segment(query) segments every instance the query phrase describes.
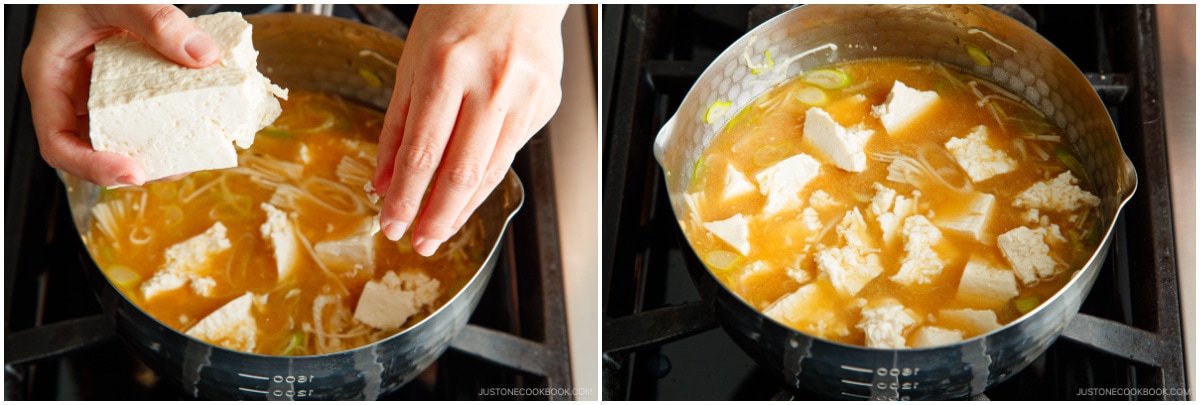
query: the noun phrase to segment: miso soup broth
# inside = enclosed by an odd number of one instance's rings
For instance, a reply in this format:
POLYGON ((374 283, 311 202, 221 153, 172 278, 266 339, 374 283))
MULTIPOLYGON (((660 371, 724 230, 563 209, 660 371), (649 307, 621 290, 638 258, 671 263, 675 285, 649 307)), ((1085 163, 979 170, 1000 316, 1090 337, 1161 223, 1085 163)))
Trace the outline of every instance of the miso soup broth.
POLYGON ((430 259, 413 253, 408 237, 394 243, 377 231, 379 205, 368 200, 364 186, 375 171, 376 140, 384 120, 380 112, 322 93, 294 89, 275 123, 259 132, 251 149, 239 150, 239 167, 194 173, 181 180, 101 191, 85 240, 98 266, 126 297, 162 323, 197 338, 235 350, 271 355, 314 355, 351 349, 383 339, 419 322, 448 301, 468 282, 481 265, 485 248, 477 221, 471 221, 430 259))
POLYGON ((809 71, 774 88, 733 116, 697 161, 685 198, 687 216, 680 222, 695 251, 719 280, 746 302, 782 324, 824 339, 871 347, 904 348, 945 345, 992 331, 1032 310, 1060 290, 1097 247, 1100 235, 1095 189, 1061 130, 1017 97, 973 75, 931 61, 880 59, 848 62, 809 71))

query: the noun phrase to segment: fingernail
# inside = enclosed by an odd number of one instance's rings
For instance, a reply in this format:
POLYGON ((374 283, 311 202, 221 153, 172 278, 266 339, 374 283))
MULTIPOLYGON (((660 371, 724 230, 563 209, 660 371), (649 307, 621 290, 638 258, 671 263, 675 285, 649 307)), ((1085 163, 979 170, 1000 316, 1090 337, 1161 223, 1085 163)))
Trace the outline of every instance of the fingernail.
POLYGON ((205 63, 215 59, 217 55, 218 50, 213 42, 209 39, 205 37, 202 33, 197 32, 192 34, 185 39, 184 46, 185 51, 198 63, 205 63))
POLYGON ((426 257, 432 256, 443 242, 440 240, 427 240, 419 237, 414 245, 414 250, 419 254, 426 257))
POLYGON ((408 224, 403 222, 397 221, 393 221, 386 224, 383 228, 385 234, 389 240, 396 241, 400 240, 403 236, 406 230, 407 230, 408 224))
POLYGON ((139 180, 132 175, 125 175, 117 178, 116 182, 123 185, 135 186, 139 186, 143 184, 143 182, 139 180))

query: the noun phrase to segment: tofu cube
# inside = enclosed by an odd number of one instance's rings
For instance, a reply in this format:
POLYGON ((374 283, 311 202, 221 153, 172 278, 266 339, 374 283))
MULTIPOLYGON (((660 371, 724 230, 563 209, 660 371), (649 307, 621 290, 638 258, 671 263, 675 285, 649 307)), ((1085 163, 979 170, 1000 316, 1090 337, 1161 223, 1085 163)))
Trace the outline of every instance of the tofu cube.
POLYGON ((725 183, 725 187, 723 193, 723 199, 728 200, 756 190, 756 186, 749 181, 744 174, 731 165, 727 165, 725 183))
POLYGON ((976 192, 969 196, 963 209, 959 210, 951 209, 939 210, 934 224, 943 229, 959 233, 973 238, 977 241, 982 241, 983 234, 991 217, 996 198, 990 194, 976 192))
POLYGON ((901 135, 907 126, 929 110, 940 99, 935 91, 920 91, 910 88, 903 83, 896 80, 884 104, 872 107, 872 115, 879 118, 889 136, 901 135))
POLYGON ((932 247, 941 241, 942 235, 940 231, 930 223, 924 215, 912 215, 905 219, 901 233, 904 238, 906 255, 901 261, 900 270, 890 278, 894 282, 908 286, 916 284, 929 284, 935 276, 941 274, 944 264, 932 247))
POLYGON ((1021 208, 1036 208, 1046 210, 1062 212, 1075 210, 1085 206, 1094 207, 1098 205, 1100 201, 1098 197, 1078 187, 1078 180, 1067 170, 1051 180, 1037 182, 1019 194, 1012 205, 1021 208))
POLYGON ((799 194, 810 181, 819 174, 820 163, 808 155, 801 153, 783 160, 770 167, 759 172, 756 176, 760 192, 768 198, 763 211, 764 217, 769 218, 786 209, 796 209, 801 205, 799 194))
POLYGON ((719 239, 725 242, 739 251, 745 257, 750 250, 751 246, 747 239, 749 234, 748 225, 748 219, 744 217, 740 213, 724 220, 714 221, 703 224, 704 228, 710 231, 719 239))
POLYGON ((150 300, 161 293, 179 288, 191 281, 194 293, 203 296, 212 296, 215 283, 203 270, 210 268, 212 261, 216 255, 230 248, 231 244, 226 235, 228 229, 219 221, 204 232, 168 248, 165 253, 165 264, 149 279, 143 282, 140 287, 144 300, 150 300))
POLYGON ((811 283, 803 286, 793 292, 783 296, 763 310, 763 315, 782 323, 819 337, 846 336, 849 332, 848 327, 831 311, 825 309, 825 305, 829 300, 828 293, 820 288, 817 283, 811 283))
POLYGON ((913 333, 911 347, 916 348, 923 348, 947 345, 959 342, 963 340, 963 331, 945 329, 933 326, 926 326, 918 329, 913 333))
POLYGON ((972 336, 983 334, 999 328, 1003 325, 998 323, 996 314, 991 310, 959 309, 955 310, 940 310, 938 317, 939 321, 961 327, 967 333, 972 336))
POLYGON ((243 295, 230 301, 199 321, 198 323, 187 330, 186 334, 195 338, 230 349, 246 352, 253 352, 256 347, 257 323, 251 311, 254 297, 253 293, 248 292, 243 295))
POLYGON ((887 348, 896 349, 905 347, 905 329, 917 323, 913 316, 908 313, 903 305, 892 299, 885 299, 883 303, 871 307, 867 307, 862 310, 862 320, 855 326, 866 334, 866 346, 873 348, 887 348))
POLYGON ((959 300, 972 304, 987 307, 997 307, 1003 305, 1019 294, 1017 283, 1013 271, 1006 269, 994 268, 986 261, 977 257, 972 257, 965 267, 958 287, 957 296, 959 300))
POLYGON ((378 220, 374 218, 365 218, 360 224, 356 230, 348 236, 338 239, 330 239, 319 242, 314 245, 315 254, 330 268, 346 271, 362 271, 373 274, 375 269, 375 245, 378 220))
POLYGON ((967 173, 973 182, 978 183, 997 175, 1006 173, 1015 169, 1017 162, 1002 151, 992 149, 988 144, 988 131, 986 126, 981 125, 976 127, 964 138, 951 138, 945 145, 946 149, 950 152, 957 162, 967 173))
POLYGON ((299 255, 297 231, 285 212, 268 203, 262 203, 260 206, 267 215, 267 219, 260 227, 260 231, 264 240, 270 242, 273 246, 273 254, 276 260, 277 280, 283 280, 290 276, 296 265, 299 255))
POLYGON ((367 281, 354 312, 354 319, 376 329, 389 330, 400 328, 414 315, 423 309, 433 305, 440 293, 440 282, 419 271, 409 271, 398 274, 389 270, 380 281, 367 281))
POLYGON ((803 131, 804 136, 833 161, 838 168, 851 172, 863 172, 866 167, 866 156, 864 152, 864 146, 874 131, 859 129, 846 129, 839 125, 830 115, 820 108, 814 107, 807 110, 803 131))
POLYGON ((233 142, 244 149, 250 147, 258 130, 272 123, 282 111, 276 97, 287 99, 286 91, 274 85, 257 70, 257 53, 251 41, 251 26, 237 13, 219 13, 193 18, 197 26, 206 32, 222 52, 219 62, 201 69, 184 67, 166 59, 135 34, 123 31, 96 43, 88 104, 90 140, 94 149, 130 157, 142 165, 148 181, 182 173, 233 167, 238 164, 233 142))
POLYGON ((997 238, 997 242, 1002 254, 1012 266, 1017 276, 1023 285, 1029 285, 1041 279, 1053 276, 1056 272, 1057 264, 1049 254, 1050 249, 1045 241, 1046 230, 1042 228, 1035 230, 1022 226, 1004 233, 997 238))

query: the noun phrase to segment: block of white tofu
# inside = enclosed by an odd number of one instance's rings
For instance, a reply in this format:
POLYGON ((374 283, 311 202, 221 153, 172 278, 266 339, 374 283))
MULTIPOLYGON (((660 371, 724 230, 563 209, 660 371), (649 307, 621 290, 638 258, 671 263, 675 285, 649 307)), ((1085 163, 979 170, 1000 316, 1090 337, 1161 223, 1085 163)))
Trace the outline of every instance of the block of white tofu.
POLYGON ((997 244, 1002 254, 1012 266, 1016 275, 1025 286, 1031 284, 1042 278, 1052 277, 1056 272, 1057 264, 1049 254, 1050 250, 1045 240, 1047 230, 1040 228, 1033 230, 1022 226, 1004 233, 997 238, 997 244))
POLYGON ((1078 187, 1078 180, 1067 170, 1051 180, 1037 182, 1019 194, 1014 201, 1013 205, 1020 208, 1035 208, 1054 211, 1072 211, 1084 206, 1093 207, 1097 206, 1100 201, 1098 197, 1078 187))
POLYGON ((1014 274, 1011 270, 992 267, 986 260, 973 256, 966 265, 959 283, 957 298, 961 301, 986 307, 996 307, 1004 304, 1019 294, 1017 282, 1014 274))
POLYGON ((755 176, 759 186, 759 191, 767 197, 767 202, 763 210, 764 217, 769 218, 786 209, 800 208, 801 203, 799 194, 810 181, 819 174, 820 163, 807 154, 801 153, 783 160, 768 168, 761 171, 755 176))
POLYGON ((973 182, 978 183, 997 175, 1009 172, 1016 168, 1017 162, 1002 151, 993 149, 988 144, 988 132, 987 127, 980 125, 974 128, 965 138, 952 138, 945 144, 946 148, 955 159, 959 166, 965 170, 973 182))
POLYGON ((916 323, 913 316, 898 302, 892 299, 885 299, 883 303, 864 308, 862 312, 862 320, 855 326, 866 334, 866 346, 874 348, 905 348, 905 330, 916 323))
POLYGON ((900 270, 890 278, 894 282, 908 286, 915 284, 928 284, 932 282, 933 278, 942 272, 944 264, 932 247, 942 240, 942 233, 922 215, 912 215, 905 219, 901 231, 904 241, 905 256, 901 261, 900 270))
POLYGON ((734 198, 756 190, 755 185, 748 180, 744 174, 731 165, 727 165, 725 183, 725 187, 722 195, 724 200, 734 198))
POLYGON ((872 107, 872 115, 879 118, 889 136, 896 136, 903 133, 904 129, 917 118, 929 111, 936 103, 939 98, 935 91, 920 91, 909 87, 897 80, 894 84, 884 104, 872 107))
POLYGON ((336 271, 365 271, 373 274, 375 269, 375 245, 376 241, 375 234, 378 228, 378 218, 364 218, 360 223, 356 230, 349 235, 338 239, 327 239, 315 244, 314 249, 316 254, 327 266, 336 271))
POLYGON ((803 135, 828 157, 829 157, 838 168, 851 172, 863 172, 866 168, 866 155, 863 148, 874 131, 857 128, 846 129, 833 120, 831 116, 820 108, 812 107, 807 110, 803 131, 803 135))
POLYGON ((207 342, 237 351, 252 352, 256 348, 257 323, 252 313, 254 294, 249 292, 230 301, 205 317, 185 332, 188 335, 207 342))
POLYGON ((914 198, 906 198, 895 191, 878 183, 872 184, 877 193, 872 199, 868 210, 875 218, 881 228, 884 244, 890 244, 896 239, 900 226, 904 220, 916 212, 916 198, 919 192, 914 191, 914 198))
POLYGON ((962 209, 940 209, 933 223, 943 229, 955 232, 972 237, 977 241, 981 241, 995 205, 995 197, 991 194, 976 192, 969 196, 962 209))
POLYGON ((273 254, 276 260, 277 280, 284 280, 291 275, 295 267, 300 254, 299 245, 296 228, 289 219, 286 213, 267 203, 262 203, 260 206, 266 214, 267 219, 260 227, 261 236, 273 245, 273 254))
POLYGON ((748 241, 748 219, 744 217, 740 213, 724 220, 708 222, 703 224, 704 228, 712 232, 715 236, 736 249, 744 256, 748 254, 751 247, 748 241))
POLYGON ((961 326, 969 335, 977 335, 986 333, 999 328, 1003 325, 998 323, 996 314, 991 310, 959 309, 954 310, 940 310, 938 316, 939 321, 961 326))
POLYGON ((824 210, 836 207, 840 205, 829 194, 823 190, 815 190, 810 196, 808 201, 810 206, 819 210, 824 210))
POLYGON ((257 54, 251 40, 251 26, 237 13, 219 13, 197 17, 193 21, 210 36, 221 51, 219 61, 205 68, 197 69, 180 66, 162 56, 139 37, 129 32, 120 32, 96 43, 88 104, 90 140, 95 150, 116 153, 133 159, 142 165, 148 181, 182 173, 233 167, 238 165, 234 143, 243 148, 249 148, 257 131, 273 122, 282 111, 276 97, 286 99, 287 93, 257 71, 257 54))
POLYGON ((786 325, 794 327, 819 337, 846 336, 849 332, 848 327, 837 314, 826 309, 830 299, 815 282, 802 286, 797 290, 782 297, 763 310, 764 315, 786 325))
POLYGON ((400 273, 389 271, 378 281, 368 281, 364 287, 354 313, 354 319, 376 329, 387 330, 400 328, 414 315, 420 311, 433 305, 440 293, 440 282, 419 271, 408 271, 400 273))
POLYGON ((914 348, 920 348, 933 347, 952 344, 963 340, 963 331, 945 329, 933 326, 926 326, 918 329, 913 333, 910 346, 914 348))
POLYGON ((144 299, 149 300, 161 293, 179 288, 190 282, 192 290, 198 295, 207 297, 212 296, 216 282, 207 274, 216 255, 230 248, 231 244, 226 235, 228 229, 219 221, 202 233, 168 248, 165 253, 165 264, 149 279, 143 282, 140 287, 144 299))

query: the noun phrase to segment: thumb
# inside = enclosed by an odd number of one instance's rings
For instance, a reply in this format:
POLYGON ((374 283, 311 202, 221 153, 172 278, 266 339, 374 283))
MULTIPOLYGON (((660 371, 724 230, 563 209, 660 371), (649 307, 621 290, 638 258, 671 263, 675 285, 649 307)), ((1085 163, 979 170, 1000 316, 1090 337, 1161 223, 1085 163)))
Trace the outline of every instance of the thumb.
POLYGON ((179 9, 170 5, 124 5, 126 6, 103 7, 104 19, 111 25, 125 29, 142 37, 148 44, 165 57, 181 65, 197 68, 210 65, 220 57, 220 50, 207 34, 197 26, 179 9))

